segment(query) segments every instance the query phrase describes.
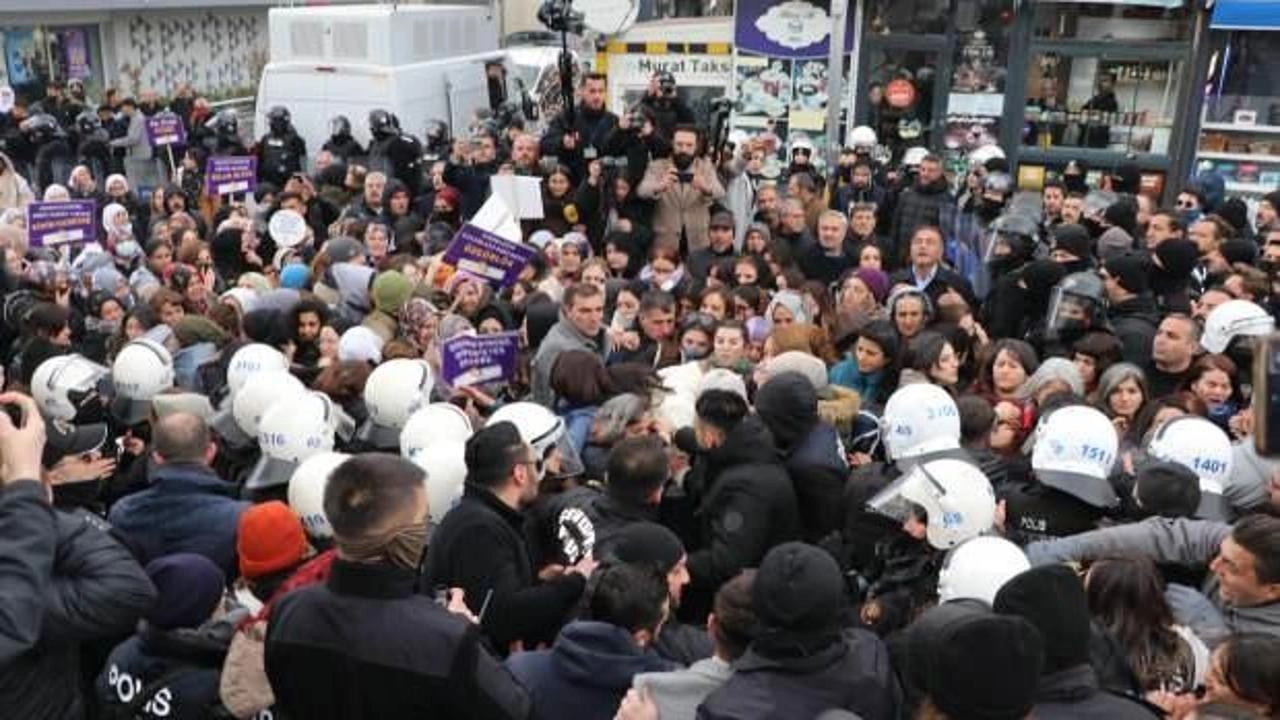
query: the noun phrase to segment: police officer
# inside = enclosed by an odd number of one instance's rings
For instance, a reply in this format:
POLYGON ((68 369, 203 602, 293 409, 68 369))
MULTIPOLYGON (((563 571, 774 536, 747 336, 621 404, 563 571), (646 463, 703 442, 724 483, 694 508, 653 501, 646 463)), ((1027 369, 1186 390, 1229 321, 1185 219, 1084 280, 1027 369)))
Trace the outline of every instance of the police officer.
POLYGON ((1090 270, 1069 274, 1056 284, 1050 295, 1049 305, 1043 327, 1038 333, 1033 332, 1033 342, 1041 351, 1040 357, 1055 357, 1066 356, 1074 342, 1091 330, 1107 330, 1105 290, 1101 278, 1096 272, 1090 270))
POLYGON ((350 164, 355 158, 363 157, 366 153, 365 149, 352 135, 352 127, 349 119, 343 115, 338 115, 330 120, 330 136, 321 149, 331 153, 336 159, 340 159, 345 164, 350 164))
POLYGON ((935 598, 945 551, 991 530, 996 517, 996 500, 990 481, 980 469, 967 460, 954 458, 935 458, 915 465, 904 475, 872 498, 866 507, 901 527, 901 533, 881 543, 877 553, 877 563, 860 574, 865 587, 860 613, 861 620, 883 635, 904 627, 935 598))
POLYGON ((1006 504, 1005 536, 1022 544, 1036 540, 1072 535, 1094 529, 1103 516, 1119 507, 1119 499, 1108 478, 1117 458, 1119 441, 1115 427, 1102 411, 1083 405, 1070 405, 1053 411, 1037 424, 1031 461, 1033 482, 1011 487, 1004 497, 1006 504))
POLYGON ((100 181, 106 178, 110 173, 112 159, 108 133, 95 113, 84 110, 76 119, 76 127, 78 138, 75 164, 86 165, 95 179, 100 181))
POLYGON ((291 123, 291 116, 287 108, 279 105, 271 108, 267 114, 269 132, 261 138, 256 148, 256 154, 258 158, 258 181, 264 183, 269 183, 282 188, 292 174, 302 171, 306 153, 305 141, 298 135, 291 123))
POLYGON ((52 184, 65 182, 73 166, 73 154, 67 136, 54 116, 47 113, 38 113, 23 122, 22 129, 28 140, 36 149, 34 166, 33 183, 42 190, 52 184))
POLYGON ((241 140, 239 134, 238 116, 234 110, 226 109, 218 112, 207 124, 213 132, 211 136, 206 139, 206 146, 210 154, 219 156, 236 155, 247 155, 248 151, 241 140))
POLYGON ((411 196, 416 196, 420 191, 422 184, 421 172, 423 152, 421 143, 415 136, 402 132, 397 117, 385 110, 377 109, 370 112, 368 120, 369 128, 372 139, 368 151, 368 159, 369 169, 383 172, 403 182, 408 188, 411 196))

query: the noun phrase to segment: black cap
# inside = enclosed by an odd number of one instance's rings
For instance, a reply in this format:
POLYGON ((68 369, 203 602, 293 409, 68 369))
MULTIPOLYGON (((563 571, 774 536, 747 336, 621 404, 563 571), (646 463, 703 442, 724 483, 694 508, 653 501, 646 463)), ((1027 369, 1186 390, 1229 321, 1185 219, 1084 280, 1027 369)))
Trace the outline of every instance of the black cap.
POLYGON ((602 540, 596 547, 596 556, 602 559, 612 559, 625 563, 653 564, 664 572, 669 572, 685 555, 685 550, 678 536, 668 528, 653 522, 643 521, 629 524, 614 534, 602 540))
POLYGON ((104 423, 77 426, 57 421, 48 421, 46 425, 46 442, 42 456, 42 464, 46 467, 52 467, 65 457, 91 452, 104 446, 108 436, 108 426, 104 423))
POLYGON ((822 631, 838 626, 843 594, 843 579, 838 565, 829 553, 816 547, 799 542, 788 542, 775 547, 767 553, 761 562, 752 589, 752 598, 759 620, 765 627, 804 632, 822 631))
POLYGON ((937 651, 929 666, 927 692, 932 703, 949 717, 970 720, 1020 720, 1028 716, 1034 704, 1040 674, 1044 661, 1043 641, 1036 627, 1023 618, 982 613, 964 616, 942 628, 936 640, 937 651))

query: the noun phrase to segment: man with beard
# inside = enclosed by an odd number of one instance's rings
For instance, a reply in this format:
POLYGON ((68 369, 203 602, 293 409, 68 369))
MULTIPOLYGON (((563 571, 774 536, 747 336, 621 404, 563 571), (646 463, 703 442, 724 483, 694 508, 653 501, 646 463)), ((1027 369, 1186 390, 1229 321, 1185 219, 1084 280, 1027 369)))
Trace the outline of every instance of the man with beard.
POLYGON ((682 257, 707 247, 711 205, 725 196, 725 192, 712 161, 704 157, 697 157, 700 143, 700 132, 693 126, 679 126, 673 134, 673 154, 671 158, 654 160, 649 166, 637 190, 639 197, 656 201, 652 222, 655 245, 662 244, 680 248, 682 257))
POLYGON ((605 108, 606 77, 599 73, 588 73, 583 78, 572 117, 566 111, 552 121, 543 136, 541 143, 541 156, 546 157, 556 157, 558 162, 571 170, 575 184, 586 177, 585 149, 594 148, 599 155, 609 136, 617 126, 618 118, 605 108))
POLYGON ((515 168, 516 175, 538 176, 539 146, 537 138, 530 133, 522 132, 513 139, 510 159, 515 168))
POLYGON ((876 182, 873 166, 869 160, 858 159, 849 169, 849 182, 832 194, 832 208, 847 213, 855 204, 871 204, 876 209, 883 209, 887 193, 884 187, 876 182))
POLYGON ((764 185, 757 190, 755 205, 756 209, 753 222, 760 222, 768 226, 772 235, 777 235, 781 227, 781 195, 776 185, 764 185))
POLYGON ((899 195, 889 236, 889 246, 884 258, 886 270, 900 267, 905 260, 910 241, 917 228, 924 225, 951 227, 950 217, 942 217, 955 211, 948 185, 944 175, 940 158, 935 155, 926 155, 919 163, 915 185, 905 190, 899 195))

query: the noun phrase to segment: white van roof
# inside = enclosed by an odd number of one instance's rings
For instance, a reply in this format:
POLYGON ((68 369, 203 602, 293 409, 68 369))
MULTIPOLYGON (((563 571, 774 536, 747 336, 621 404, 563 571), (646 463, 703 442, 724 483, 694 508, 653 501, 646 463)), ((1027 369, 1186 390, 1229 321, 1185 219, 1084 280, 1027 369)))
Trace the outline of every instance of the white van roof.
POLYGON ((346 5, 321 7, 271 8, 269 14, 270 62, 275 63, 301 62, 319 64, 397 66, 487 52, 498 48, 497 22, 488 7, 449 5, 346 5))

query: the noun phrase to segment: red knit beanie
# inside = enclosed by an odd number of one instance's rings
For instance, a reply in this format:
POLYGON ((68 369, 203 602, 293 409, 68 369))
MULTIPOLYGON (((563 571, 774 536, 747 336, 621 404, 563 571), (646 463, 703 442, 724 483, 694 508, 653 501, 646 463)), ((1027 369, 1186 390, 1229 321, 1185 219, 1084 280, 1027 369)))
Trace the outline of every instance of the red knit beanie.
POLYGON ((271 501, 249 507, 240 517, 237 535, 237 550, 240 574, 245 578, 253 579, 289 568, 301 562, 308 548, 302 523, 286 504, 280 501, 271 501))

